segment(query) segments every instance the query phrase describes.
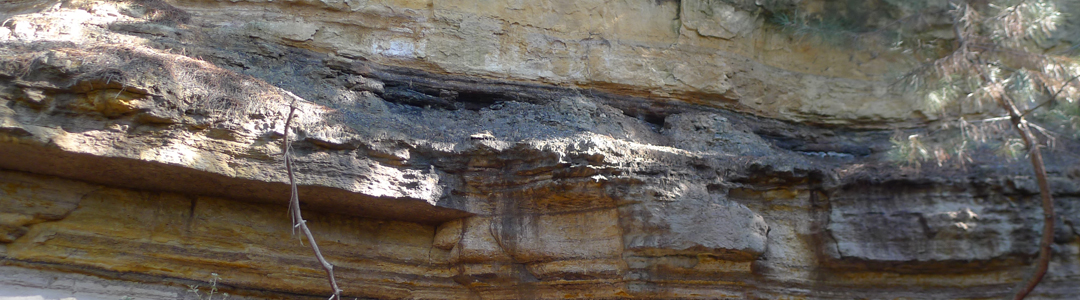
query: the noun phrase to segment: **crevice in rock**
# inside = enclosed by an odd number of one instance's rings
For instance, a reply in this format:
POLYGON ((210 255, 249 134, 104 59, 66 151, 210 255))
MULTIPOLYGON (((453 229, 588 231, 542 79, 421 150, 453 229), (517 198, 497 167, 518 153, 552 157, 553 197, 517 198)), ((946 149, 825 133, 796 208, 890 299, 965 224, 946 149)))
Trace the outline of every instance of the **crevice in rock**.
MULTIPOLYGON (((54 176, 113 186, 211 196, 265 203, 285 202, 288 186, 280 182, 265 182, 249 179, 236 178, 181 166, 123 158, 71 153, 53 149, 46 149, 25 145, 0 143, 0 168, 54 176)), ((473 214, 464 211, 432 205, 421 199, 397 198, 370 196, 330 187, 310 185, 300 185, 299 190, 305 206, 317 210, 378 219, 403 220, 426 224, 438 224, 473 214)))

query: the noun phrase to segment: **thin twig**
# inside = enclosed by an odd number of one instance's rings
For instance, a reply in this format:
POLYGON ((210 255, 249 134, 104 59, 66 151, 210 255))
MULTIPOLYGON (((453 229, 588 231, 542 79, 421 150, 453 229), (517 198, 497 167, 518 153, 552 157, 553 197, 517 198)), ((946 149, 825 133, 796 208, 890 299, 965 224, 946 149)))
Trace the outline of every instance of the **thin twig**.
MULTIPOLYGON (((1068 80, 1063 83, 1061 88, 1054 92, 1051 97, 1042 103, 1033 108, 1026 110, 1021 116, 1026 116, 1037 109, 1042 107, 1056 100, 1061 91, 1063 91, 1070 83, 1078 78, 1080 78, 1080 74, 1079 74, 1072 77, 1068 80)), ((1048 92, 1049 88, 1047 87, 1048 92)))
POLYGON ((1059 134, 1051 130, 1045 128, 1033 122, 1024 119, 1024 123, 1031 128, 1035 129, 1045 137, 1046 137, 1046 144, 1048 148, 1053 149, 1055 148, 1056 139, 1059 134))
POLYGON ((290 105, 290 109, 285 124, 283 142, 283 150, 285 163, 290 183, 290 192, 291 190, 289 209, 292 220, 293 234, 298 229, 305 235, 317 259, 326 272, 328 277, 329 283, 333 291, 330 300, 341 299, 340 293, 342 292, 337 285, 333 272, 333 265, 326 260, 319 249, 313 236, 302 216, 300 208, 297 187, 292 165, 291 154, 291 142, 289 136, 289 131, 296 108, 296 97, 294 96, 293 101, 290 105))

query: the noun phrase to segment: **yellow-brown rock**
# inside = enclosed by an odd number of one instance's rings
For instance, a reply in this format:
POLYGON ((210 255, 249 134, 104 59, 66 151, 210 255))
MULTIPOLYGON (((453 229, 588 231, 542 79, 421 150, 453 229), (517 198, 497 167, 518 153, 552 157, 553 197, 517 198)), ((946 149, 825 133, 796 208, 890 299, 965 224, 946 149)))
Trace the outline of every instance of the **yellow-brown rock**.
MULTIPOLYGON (((899 168, 886 157, 896 135, 927 119, 913 95, 889 87, 888 72, 912 63, 903 55, 802 40, 766 23, 765 9, 787 5, 819 12, 836 6, 828 1, 335 1, 86 0, 57 2, 23 0, 0 3, 0 218, 0 297, 177 299, 195 297, 187 285, 216 286, 244 299, 323 298, 330 294, 325 275, 305 241, 292 233, 287 207, 289 188, 281 147, 286 131, 292 142, 303 213, 347 298, 398 299, 708 299, 1001 298, 1023 280, 1034 257, 1041 215, 1034 202, 1037 189, 1020 163, 975 154, 965 170, 928 166, 916 172, 899 168), (297 109, 292 129, 283 128, 291 106, 297 109)), ((1035 292, 1044 299, 1080 298, 1079 157, 1067 150, 1047 154, 1059 213, 1051 272, 1035 292)), ((1065 150, 1078 143, 1062 136, 1065 150)))

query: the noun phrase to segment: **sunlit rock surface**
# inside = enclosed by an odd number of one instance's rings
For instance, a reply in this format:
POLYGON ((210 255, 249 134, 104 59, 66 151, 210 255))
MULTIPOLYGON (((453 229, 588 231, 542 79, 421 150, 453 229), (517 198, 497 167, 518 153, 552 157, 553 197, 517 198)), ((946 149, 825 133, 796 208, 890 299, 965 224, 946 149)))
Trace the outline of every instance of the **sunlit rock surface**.
MULTIPOLYGON (((1025 162, 975 155, 965 168, 926 166, 916 169, 887 160, 891 137, 926 119, 910 95, 890 89, 887 73, 908 63, 898 58, 798 40, 773 27, 746 1, 530 2, 424 1, 146 1, 7 1, 0 8, 0 152, 0 297, 103 299, 195 299, 189 284, 207 288, 215 273, 221 290, 252 299, 322 298, 329 294, 324 275, 304 242, 292 235, 285 203, 289 190, 281 152, 289 106, 296 107, 292 138, 304 213, 348 298, 406 299, 705 299, 1000 298, 1028 275, 1042 225, 1036 189, 1025 162)), ((1075 141, 1064 139, 1046 154, 1059 214, 1051 271, 1034 296, 1051 299, 1080 298, 1080 188, 1075 141)), ((764 7, 798 3, 768 0, 764 7)))

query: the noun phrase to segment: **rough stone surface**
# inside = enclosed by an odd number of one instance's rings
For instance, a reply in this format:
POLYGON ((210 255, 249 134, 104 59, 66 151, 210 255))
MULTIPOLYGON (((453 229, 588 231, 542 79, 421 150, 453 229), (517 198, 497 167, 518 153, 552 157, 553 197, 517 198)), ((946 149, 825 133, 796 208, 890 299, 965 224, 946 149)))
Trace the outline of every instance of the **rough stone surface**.
MULTIPOLYGON (((117 279, 104 279, 99 276, 79 274, 79 272, 42 270, 12 266, 0 266, 0 299, 65 300, 105 300, 128 299, 168 300, 185 299, 196 300, 209 298, 212 287, 220 288, 212 295, 212 299, 273 299, 274 297, 229 294, 227 297, 223 295, 225 286, 221 284, 217 285, 204 281, 189 281, 166 283, 159 279, 147 277, 134 280, 138 276, 129 276, 127 280, 117 279)), ((314 297, 307 297, 292 295, 296 299, 317 299, 314 297)), ((207 274, 206 281, 213 278, 211 274, 207 274)))
MULTIPOLYGON (((804 43, 764 24, 761 12, 747 8, 813 4, 819 1, 648 1, 611 3, 596 1, 68 1, 61 3, 27 0, 0 3, 0 134, 0 270, 0 297, 196 299, 183 288, 219 273, 221 289, 252 299, 326 297, 325 277, 306 245, 292 235, 285 204, 289 192, 280 148, 290 104, 297 108, 292 131, 300 196, 306 217, 348 298, 405 299, 709 299, 998 298, 1008 294, 1024 278, 1036 252, 1041 219, 1029 166, 974 154, 966 170, 927 166, 915 171, 886 159, 894 129, 925 121, 910 96, 889 89, 883 73, 906 62, 898 58, 804 43), (51 276, 77 283, 67 287, 45 279, 51 276)), ((1052 269, 1034 296, 1049 299, 1080 298, 1080 174, 1075 141, 1062 138, 1060 149, 1046 152, 1059 213, 1052 269)))

